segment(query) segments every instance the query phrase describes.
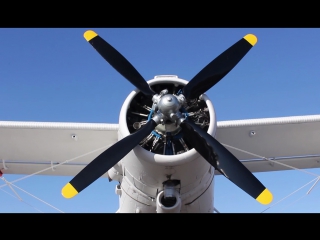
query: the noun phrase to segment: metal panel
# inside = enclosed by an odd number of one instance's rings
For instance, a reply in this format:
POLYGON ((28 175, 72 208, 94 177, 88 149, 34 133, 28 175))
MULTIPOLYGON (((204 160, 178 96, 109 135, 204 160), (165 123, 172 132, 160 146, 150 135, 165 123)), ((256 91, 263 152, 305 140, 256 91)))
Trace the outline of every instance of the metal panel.
MULTIPOLYGON (((227 147, 238 159, 242 160, 255 159, 259 159, 260 156, 270 158, 298 168, 309 168, 320 167, 318 162, 320 153, 320 115, 311 115, 309 116, 286 117, 244 120, 226 121, 218 122, 218 127, 216 135, 216 139, 221 143, 255 154, 259 156, 255 156, 227 147)), ((272 165, 269 161, 252 161, 243 163, 253 172, 281 170, 291 169, 277 164, 272 165)))
POLYGON ((117 134, 118 124, 98 124, 76 123, 53 123, 31 122, 0 122, 0 161, 0 168, 9 168, 1 170, 5 173, 26 174, 31 174, 42 169, 67 161, 73 164, 77 163, 85 165, 75 167, 60 165, 58 171, 48 171, 41 173, 47 175, 68 175, 72 176, 80 170, 102 152, 117 141, 117 134))

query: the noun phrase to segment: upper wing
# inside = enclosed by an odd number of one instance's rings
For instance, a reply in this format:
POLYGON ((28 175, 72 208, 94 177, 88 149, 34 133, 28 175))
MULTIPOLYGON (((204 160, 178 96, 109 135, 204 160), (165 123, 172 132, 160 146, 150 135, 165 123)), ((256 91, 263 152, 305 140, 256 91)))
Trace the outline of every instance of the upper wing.
POLYGON ((253 119, 246 120, 226 121, 218 122, 217 127, 216 139, 221 143, 238 149, 227 147, 229 151, 233 153, 238 159, 242 160, 243 164, 252 172, 260 172, 292 169, 287 166, 301 169, 306 168, 316 168, 320 167, 320 115, 311 115, 307 116, 299 116, 275 118, 253 119), (261 157, 265 157, 274 161, 269 161, 261 157), (238 150, 239 149, 247 152, 242 152, 238 150), (247 153, 254 153, 254 156, 247 153))
POLYGON ((106 149, 117 141, 118 128, 118 124, 82 123, 26 122, 0 121, 0 162, 0 168, 2 172, 16 174, 32 174, 39 171, 39 174, 50 175, 64 175, 73 176, 79 172, 85 166, 106 149))
MULTIPOLYGON (((86 123, 62 123, 40 122, 28 122, 0 121, 0 162, 0 168, 4 173, 23 174, 32 174, 37 173, 47 175, 66 175, 73 176, 83 169, 89 162, 110 146, 117 142, 118 124, 86 123)), ((302 169, 320 167, 320 152, 319 148, 320 138, 320 115, 306 116, 226 121, 217 122, 216 139, 227 147, 250 171, 255 172, 283 170, 291 169, 287 165, 302 169), (268 158, 286 165, 281 165, 267 160, 260 157, 268 158), (256 154, 254 156, 248 153, 256 154)))

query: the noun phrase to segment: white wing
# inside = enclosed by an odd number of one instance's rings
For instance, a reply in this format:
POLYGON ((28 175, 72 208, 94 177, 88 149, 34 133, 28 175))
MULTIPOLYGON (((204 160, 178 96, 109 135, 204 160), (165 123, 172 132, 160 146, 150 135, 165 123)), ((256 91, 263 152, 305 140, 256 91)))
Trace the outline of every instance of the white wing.
POLYGON ((320 152, 319 148, 320 138, 320 115, 310 115, 308 116, 299 116, 275 118, 254 119, 246 120, 228 121, 218 122, 218 126, 216 138, 219 142, 255 154, 256 156, 227 147, 238 159, 243 160, 244 165, 252 172, 261 172, 293 169, 284 165, 288 165, 299 169, 310 168, 316 168, 320 167, 320 152), (266 157, 281 164, 266 160, 260 157, 266 157))
MULTIPOLYGON (((40 170, 39 174, 50 175, 66 175, 73 176, 103 151, 114 144, 117 140, 118 124, 86 123, 68 123, 0 121, 0 164, 0 168, 4 173, 19 174, 32 174, 40 170)), ((217 123, 217 130, 216 139, 227 147, 251 172, 259 172, 291 169, 287 165, 301 169, 320 167, 319 147, 320 139, 320 115, 274 118, 222 121, 217 123), (266 157, 272 160, 282 163, 282 165, 266 160, 260 157, 266 157)))
POLYGON ((64 123, 42 122, 19 122, 11 121, 7 122, 3 121, 0 124, 0 158, 2 161, 2 167, 4 173, 19 174, 32 174, 47 168, 49 170, 39 173, 46 175, 65 175, 74 176, 86 165, 102 152, 117 141, 117 134, 118 124, 84 123, 64 123))

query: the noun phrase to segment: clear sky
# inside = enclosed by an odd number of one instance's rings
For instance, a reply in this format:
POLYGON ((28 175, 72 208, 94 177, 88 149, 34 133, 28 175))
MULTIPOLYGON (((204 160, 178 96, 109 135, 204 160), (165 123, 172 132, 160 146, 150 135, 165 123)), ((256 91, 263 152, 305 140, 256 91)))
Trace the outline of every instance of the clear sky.
MULTIPOLYGON (((221 53, 248 33, 256 34, 258 42, 232 71, 206 93, 213 101, 218 121, 231 120, 320 114, 320 29, 272 28, 180 28, 156 29, 144 28, 92 28, 102 37, 126 57, 145 79, 152 79, 155 75, 173 74, 187 80, 192 79, 200 70, 221 53)), ((2 28, 0 42, 0 121, 23 121, 117 123, 121 106, 127 96, 135 87, 111 67, 83 38, 83 34, 87 29, 78 28, 74 29, 64 28, 60 29, 2 28)), ((15 184, 21 188, 64 212, 97 212, 112 213, 118 209, 118 197, 115 193, 115 182, 109 183, 107 179, 99 179, 73 199, 64 199, 61 194, 61 189, 72 177, 33 176, 15 184)), ((275 206, 277 202, 313 179, 313 176, 297 171, 283 171, 254 174, 274 194, 274 199, 266 212, 320 212, 320 190, 318 184, 309 195, 305 195, 312 183, 275 206)), ((268 207, 257 202, 222 176, 217 176, 215 180, 215 207, 221 212, 262 212, 268 207)), ((0 212, 60 212, 16 188, 23 201, 19 201, 8 187, 0 188, 0 212)), ((9 182, 21 177, 21 175, 4 175, 9 182)), ((320 174, 320 169, 313 169, 308 171, 320 174)))

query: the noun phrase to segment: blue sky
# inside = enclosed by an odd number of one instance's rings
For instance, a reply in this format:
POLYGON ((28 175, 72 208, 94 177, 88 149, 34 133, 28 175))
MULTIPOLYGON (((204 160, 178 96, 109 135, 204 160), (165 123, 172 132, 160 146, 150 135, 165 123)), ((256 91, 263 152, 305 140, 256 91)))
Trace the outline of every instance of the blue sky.
MULTIPOLYGON (((207 93, 213 102, 216 111, 217 121, 320 114, 319 104, 320 100, 320 29, 273 28, 154 28, 92 28, 101 36, 126 57, 147 81, 160 74, 174 74, 186 80, 192 79, 200 70, 221 53, 248 33, 256 34, 258 42, 234 69, 207 93)), ((77 28, 73 29, 65 28, 60 29, 2 28, 0 42, 0 120, 5 121, 93 122, 102 123, 117 123, 121 106, 126 97, 135 87, 111 67, 83 38, 83 34, 87 29, 77 28)), ((21 188, 64 212, 99 212, 112 213, 118 209, 118 198, 114 191, 116 183, 109 183, 107 179, 99 179, 73 199, 66 199, 61 196, 61 189, 72 177, 33 176, 15 184, 21 188)), ((304 196, 312 184, 274 206, 277 202, 313 179, 315 177, 298 171, 283 171, 254 174, 274 195, 274 200, 266 212, 320 212, 320 190, 318 184, 309 195, 304 196)), ((258 203, 222 176, 217 176, 215 182, 215 207, 221 212, 261 212, 268 207, 258 203)), ((22 198, 23 202, 11 196, 12 192, 8 187, 0 188, 0 212, 59 212, 18 189, 15 189, 22 198)), ((10 182, 24 176, 18 175, 3 175, 10 182)), ((320 169, 313 169, 308 171, 320 174, 320 169)))

